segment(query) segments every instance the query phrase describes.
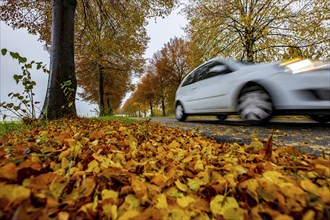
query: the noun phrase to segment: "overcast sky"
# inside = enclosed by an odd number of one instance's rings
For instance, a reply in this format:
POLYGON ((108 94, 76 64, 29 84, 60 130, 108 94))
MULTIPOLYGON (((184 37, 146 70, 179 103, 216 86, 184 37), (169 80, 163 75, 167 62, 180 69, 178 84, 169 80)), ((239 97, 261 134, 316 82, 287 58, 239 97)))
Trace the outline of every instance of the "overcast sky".
MULTIPOLYGON (((30 61, 42 62, 49 65, 50 55, 43 48, 43 44, 37 40, 37 36, 28 34, 26 29, 22 29, 14 30, 1 21, 0 28, 1 33, 0 40, 0 49, 5 48, 10 51, 17 52, 22 56, 26 57, 30 61)), ((172 38, 176 36, 180 37, 184 35, 183 27, 187 24, 187 22, 183 15, 179 14, 179 10, 174 10, 172 14, 165 18, 151 19, 147 28, 149 38, 151 38, 146 51, 145 56, 147 58, 151 58, 154 53, 159 50, 172 38)), ((11 92, 22 92, 23 90, 21 86, 16 85, 16 84, 12 77, 15 74, 20 73, 20 67, 17 62, 13 60, 10 56, 4 56, 0 55, 0 94, 1 102, 6 101, 10 101, 7 95, 11 92)), ((32 79, 36 81, 37 85, 35 89, 36 94, 35 99, 42 103, 45 97, 47 85, 48 75, 43 73, 40 71, 32 71, 32 79)), ((94 116, 95 114, 93 110, 97 106, 88 102, 82 101, 77 101, 76 104, 78 115, 83 116, 94 116)), ((0 112, 0 121, 3 117, 3 112, 0 112)))

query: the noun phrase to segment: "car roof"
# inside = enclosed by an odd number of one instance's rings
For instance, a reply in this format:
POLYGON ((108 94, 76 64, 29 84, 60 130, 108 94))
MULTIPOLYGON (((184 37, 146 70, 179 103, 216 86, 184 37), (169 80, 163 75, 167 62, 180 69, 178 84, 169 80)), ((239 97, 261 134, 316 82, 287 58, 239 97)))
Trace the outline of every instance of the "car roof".
POLYGON ((225 58, 218 56, 216 57, 215 57, 211 59, 204 63, 204 64, 211 61, 218 61, 222 63, 224 63, 234 68, 234 69, 238 69, 244 66, 247 66, 248 64, 249 63, 245 63, 238 61, 237 61, 233 59, 225 58))

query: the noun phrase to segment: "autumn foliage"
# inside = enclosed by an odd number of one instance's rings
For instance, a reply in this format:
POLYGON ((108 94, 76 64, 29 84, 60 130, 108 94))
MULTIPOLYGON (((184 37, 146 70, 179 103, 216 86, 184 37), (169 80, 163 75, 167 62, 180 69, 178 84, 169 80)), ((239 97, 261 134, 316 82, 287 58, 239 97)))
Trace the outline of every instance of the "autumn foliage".
POLYGON ((137 86, 130 99, 126 101, 122 109, 123 112, 130 115, 135 115, 136 112, 144 112, 149 111, 151 116, 154 116, 154 108, 160 106, 162 116, 168 115, 169 113, 173 113, 175 98, 175 93, 182 80, 189 72, 192 68, 189 63, 190 61, 189 42, 181 38, 175 37, 165 44, 161 50, 154 53, 153 57, 149 61, 145 69, 144 74, 137 86))
POLYGON ((293 147, 284 147, 272 148, 271 136, 265 143, 255 139, 248 145, 218 143, 197 133, 166 127, 150 122, 125 123, 118 121, 107 121, 84 119, 52 121, 38 126, 32 126, 16 135, 8 134, 0 138, 0 219, 182 219, 329 219, 330 197, 330 179, 329 158, 324 158, 302 154, 293 147))

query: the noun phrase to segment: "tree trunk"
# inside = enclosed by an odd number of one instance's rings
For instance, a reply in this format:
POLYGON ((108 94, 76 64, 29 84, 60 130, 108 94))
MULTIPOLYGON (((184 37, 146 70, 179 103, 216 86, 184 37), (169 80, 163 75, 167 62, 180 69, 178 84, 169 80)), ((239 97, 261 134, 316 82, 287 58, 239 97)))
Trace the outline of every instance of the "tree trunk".
POLYGON ((254 50, 253 52, 254 44, 253 35, 250 33, 248 33, 246 39, 245 48, 246 46, 247 60, 249 62, 254 63, 254 50))
POLYGON ((162 108, 162 112, 163 116, 166 116, 165 104, 165 100, 166 99, 162 98, 162 103, 161 101, 162 108))
POLYGON ((74 21, 76 5, 77 4, 76 0, 52 0, 52 37, 50 65, 50 73, 48 81, 48 86, 46 96, 41 115, 42 118, 49 119, 54 119, 64 117, 76 117, 75 97, 77 88, 76 76, 75 76, 74 53, 74 21))
POLYGON ((150 100, 149 104, 150 108, 150 114, 152 118, 154 116, 152 103, 150 100))
POLYGON ((99 71, 98 78, 98 90, 99 106, 100 116, 104 116, 105 114, 104 109, 105 111, 104 98, 104 75, 103 68, 100 64, 98 70, 99 71))
POLYGON ((113 111, 111 106, 111 102, 109 96, 108 98, 109 94, 108 93, 104 94, 107 96, 106 100, 107 100, 104 112, 104 115, 108 116, 112 115, 113 111))

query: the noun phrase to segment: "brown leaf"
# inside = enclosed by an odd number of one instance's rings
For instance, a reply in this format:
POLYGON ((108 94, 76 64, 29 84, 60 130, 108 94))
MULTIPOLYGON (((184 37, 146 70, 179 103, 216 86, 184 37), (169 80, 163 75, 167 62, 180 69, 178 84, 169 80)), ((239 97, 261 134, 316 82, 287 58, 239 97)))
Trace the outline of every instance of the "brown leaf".
POLYGON ((264 150, 265 148, 264 160, 269 161, 271 159, 272 155, 272 149, 273 133, 268 139, 265 145, 265 146, 264 150))
POLYGON ((34 161, 29 158, 28 159, 24 161, 19 165, 18 169, 29 168, 30 168, 34 170, 40 171, 42 168, 42 164, 41 166, 40 162, 38 162, 34 161))
POLYGON ((8 163, 6 164, 2 167, 0 169, 0 178, 2 178, 10 180, 15 180, 17 177, 17 169, 15 164, 13 163, 8 163))
POLYGON ((99 139, 103 137, 105 135, 103 131, 93 131, 89 136, 90 139, 93 140, 99 139))
POLYGON ((131 175, 131 185, 135 193, 137 198, 140 200, 141 204, 143 204, 148 200, 147 189, 147 188, 143 182, 135 175, 131 175))

